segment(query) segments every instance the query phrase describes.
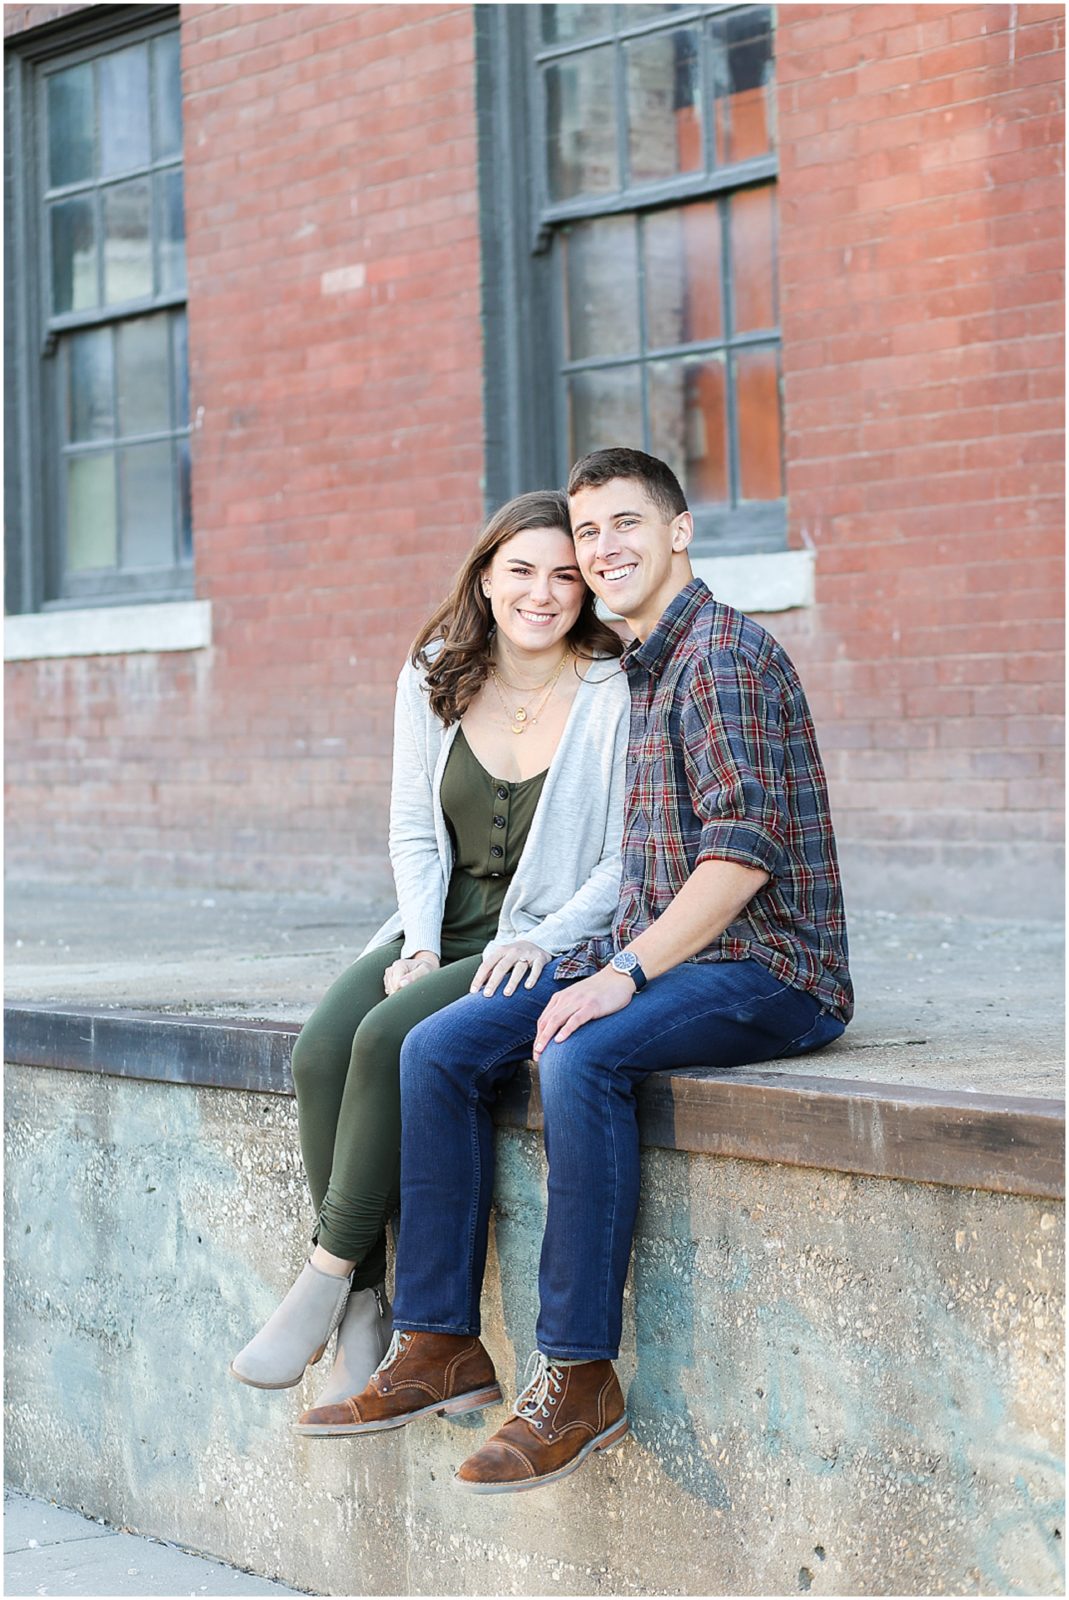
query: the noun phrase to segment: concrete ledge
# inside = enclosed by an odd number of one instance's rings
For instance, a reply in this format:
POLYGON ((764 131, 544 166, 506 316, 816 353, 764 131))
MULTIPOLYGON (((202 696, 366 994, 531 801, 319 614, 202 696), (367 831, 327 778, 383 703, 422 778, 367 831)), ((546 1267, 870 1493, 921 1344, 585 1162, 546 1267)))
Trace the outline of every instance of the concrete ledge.
POLYGON ((170 602, 62 609, 37 614, 8 616, 5 620, 4 660, 22 660, 107 654, 152 653, 206 648, 212 641, 211 601, 176 601, 170 602))
MULTIPOLYGON (((306 1440, 289 1426, 325 1381, 317 1368, 295 1390, 264 1394, 233 1382, 226 1364, 277 1304, 302 1264, 312 1220, 290 1097, 16 1065, 6 1070, 6 1466, 12 1485, 325 1595, 1042 1595, 1063 1593, 1062 1207, 1038 1198, 647 1148, 618 1369, 632 1427, 627 1443, 532 1498, 457 1496, 453 1470, 504 1417, 504 1409, 420 1424, 367 1440, 306 1440)), ((536 1334, 538 1269, 548 1178, 541 1138, 521 1126, 496 1129, 495 1199, 482 1308, 484 1336, 509 1399, 517 1392, 536 1334)))
MULTIPOLYGON (((1045 1198, 1064 1198, 1064 1106, 1061 1101, 802 1075, 773 1066, 725 1071, 701 1068, 652 1076, 640 1093, 643 1143, 664 1149, 1045 1198)), ((6 1059, 12 1063, 179 1084, 292 1095, 288 1060, 299 1025, 281 1022, 233 1021, 145 1012, 13 1004, 5 1008, 6 1059)), ((496 1110, 499 1124, 534 1131, 543 1125, 534 1064, 501 1095, 496 1110)), ((833 1064, 834 1048, 823 1058, 833 1064)))

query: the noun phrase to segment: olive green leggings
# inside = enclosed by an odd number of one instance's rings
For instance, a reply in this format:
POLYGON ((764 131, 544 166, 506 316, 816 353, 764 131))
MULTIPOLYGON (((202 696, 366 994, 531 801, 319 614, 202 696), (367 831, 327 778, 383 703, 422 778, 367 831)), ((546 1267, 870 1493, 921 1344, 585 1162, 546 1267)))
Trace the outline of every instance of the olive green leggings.
POLYGON ((366 953, 337 979, 304 1026, 293 1049, 291 1067, 297 1100, 301 1149, 312 1198, 318 1217, 317 1240, 328 1252, 358 1262, 353 1282, 360 1289, 382 1282, 386 1261, 385 1223, 399 1203, 400 1125, 399 1055, 406 1035, 417 1023, 466 994, 482 957, 467 943, 458 947, 443 939, 442 967, 386 998, 383 972, 401 955, 401 939, 366 953))

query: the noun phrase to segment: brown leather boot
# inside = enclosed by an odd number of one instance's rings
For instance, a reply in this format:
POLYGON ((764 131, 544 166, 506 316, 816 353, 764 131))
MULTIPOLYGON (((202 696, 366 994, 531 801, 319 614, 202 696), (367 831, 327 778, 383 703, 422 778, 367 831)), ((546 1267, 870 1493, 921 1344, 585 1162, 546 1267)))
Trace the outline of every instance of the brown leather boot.
POLYGON ((313 1436, 366 1433, 397 1428, 432 1413, 442 1416, 463 1413, 502 1401, 492 1361, 479 1339, 471 1336, 396 1330, 383 1360, 360 1393, 332 1405, 314 1408, 303 1413, 295 1426, 297 1432, 313 1436))
POLYGON ((504 1425, 457 1470, 455 1481, 460 1488, 477 1493, 503 1493, 532 1489, 557 1480, 576 1470, 593 1451, 610 1448, 629 1432, 623 1396, 611 1361, 595 1360, 560 1367, 536 1350, 526 1373, 535 1372, 504 1425))

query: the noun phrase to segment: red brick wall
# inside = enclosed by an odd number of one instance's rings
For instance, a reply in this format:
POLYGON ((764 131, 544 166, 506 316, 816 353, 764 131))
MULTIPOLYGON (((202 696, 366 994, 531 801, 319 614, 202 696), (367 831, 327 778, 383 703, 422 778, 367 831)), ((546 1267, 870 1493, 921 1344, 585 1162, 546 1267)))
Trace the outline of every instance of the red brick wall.
POLYGON ((468 6, 228 6, 183 8, 182 37, 194 476, 196 596, 212 601, 214 645, 207 651, 9 665, 9 862, 16 872, 107 879, 330 888, 382 882, 392 685, 407 645, 480 520, 483 450, 473 19, 468 6))
MULTIPOLYGON (((11 868, 30 875, 321 888, 382 885, 391 688, 403 650, 479 519, 483 440, 472 15, 470 7, 191 7, 183 11, 197 595, 212 600, 215 645, 207 651, 8 666, 11 868)), ((791 539, 818 550, 817 606, 769 619, 800 665, 817 712, 852 899, 877 904, 970 905, 996 914, 1058 907, 1051 869, 1059 828, 1062 293, 1063 10, 1049 6, 786 6, 779 9, 780 256, 791 539)))
POLYGON ((73 3, 35 4, 16 4, 9 1, 3 5, 3 30, 5 38, 20 34, 32 28, 39 28, 46 24, 69 17, 89 9, 90 0, 77 0, 73 3))
POLYGON ((904 893, 938 907, 952 899, 998 915, 1060 904, 1053 864, 1061 829, 1063 341, 1063 10, 1062 6, 785 5, 778 12, 777 69, 781 160, 780 259, 791 541, 817 549, 817 607, 771 621, 803 670, 818 718, 848 874, 864 899, 886 904, 904 893))

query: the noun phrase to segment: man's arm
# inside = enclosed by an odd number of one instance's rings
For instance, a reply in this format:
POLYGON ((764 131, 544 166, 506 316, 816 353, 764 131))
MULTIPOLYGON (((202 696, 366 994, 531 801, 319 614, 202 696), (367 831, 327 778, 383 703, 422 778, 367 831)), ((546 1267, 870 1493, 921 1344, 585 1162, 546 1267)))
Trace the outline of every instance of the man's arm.
MULTIPOLYGON (((694 870, 659 917, 629 943, 648 978, 655 978, 714 943, 774 873, 780 859, 782 816, 779 794, 783 754, 778 706, 749 662, 726 650, 696 665, 687 684, 680 714, 680 738, 691 805, 703 828, 694 870)), ((555 996, 541 1016, 534 1049, 536 1057, 549 1042, 564 1039, 586 1022, 622 1009, 636 992, 632 980, 608 967, 555 996)))
MULTIPOLYGON (((755 894, 769 881, 769 873, 726 860, 702 861, 658 919, 626 947, 635 954, 648 980, 657 977, 710 945, 734 922, 755 894)), ((536 1059, 550 1042, 561 1042, 585 1023, 624 1008, 636 992, 631 978, 606 967, 593 976, 576 983, 554 996, 540 1017, 534 1049, 536 1059)))

